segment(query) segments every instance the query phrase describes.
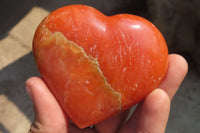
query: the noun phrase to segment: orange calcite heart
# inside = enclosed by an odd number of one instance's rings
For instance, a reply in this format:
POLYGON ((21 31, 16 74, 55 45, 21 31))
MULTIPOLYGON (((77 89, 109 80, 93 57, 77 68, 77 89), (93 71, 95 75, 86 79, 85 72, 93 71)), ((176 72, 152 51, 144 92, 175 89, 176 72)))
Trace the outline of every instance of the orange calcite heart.
POLYGON ((156 89, 166 74, 168 63, 168 52, 165 40, 160 32, 155 26, 145 19, 137 16, 125 14, 121 14, 113 16, 105 16, 94 8, 82 5, 71 5, 59 9, 53 12, 42 21, 35 34, 33 42, 33 51, 36 63, 41 74, 44 80, 66 113, 79 128, 84 128, 97 123, 127 109, 134 105, 146 97, 152 90, 156 89))

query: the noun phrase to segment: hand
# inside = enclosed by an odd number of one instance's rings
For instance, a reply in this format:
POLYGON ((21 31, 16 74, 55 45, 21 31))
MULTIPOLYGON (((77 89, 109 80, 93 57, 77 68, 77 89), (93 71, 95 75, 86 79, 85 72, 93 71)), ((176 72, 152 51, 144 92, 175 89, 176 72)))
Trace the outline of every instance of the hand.
POLYGON ((35 116, 35 120, 31 126, 29 133, 98 133, 117 133, 115 132, 124 133, 164 133, 168 119, 169 115, 170 106, 170 102, 179 87, 185 76, 188 68, 187 63, 184 58, 178 55, 173 54, 169 56, 169 64, 168 71, 165 78, 161 84, 159 85, 159 89, 155 90, 151 93, 140 103, 138 105, 136 109, 133 114, 128 121, 125 121, 126 117, 127 117, 128 111, 123 112, 115 116, 97 124, 92 128, 87 128, 83 130, 78 129, 65 115, 63 111, 56 100, 47 87, 43 81, 43 80, 37 77, 33 77, 27 80, 26 84, 26 88, 29 95, 33 102, 34 106, 35 116))

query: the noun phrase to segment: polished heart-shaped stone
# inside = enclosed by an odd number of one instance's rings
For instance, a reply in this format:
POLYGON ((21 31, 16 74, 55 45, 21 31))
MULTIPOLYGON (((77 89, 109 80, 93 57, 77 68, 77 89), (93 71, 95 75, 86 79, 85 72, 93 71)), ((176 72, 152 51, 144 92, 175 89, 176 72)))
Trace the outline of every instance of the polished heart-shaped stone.
POLYGON ((122 14, 111 16, 105 16, 94 8, 82 5, 71 5, 56 10, 48 15, 40 24, 35 34, 33 42, 33 52, 37 66, 44 80, 66 113, 79 128, 84 128, 97 123, 129 108, 144 99, 152 90, 156 89, 166 74, 168 63, 168 52, 165 40, 160 32, 155 26, 145 19, 137 16, 126 14, 122 14))

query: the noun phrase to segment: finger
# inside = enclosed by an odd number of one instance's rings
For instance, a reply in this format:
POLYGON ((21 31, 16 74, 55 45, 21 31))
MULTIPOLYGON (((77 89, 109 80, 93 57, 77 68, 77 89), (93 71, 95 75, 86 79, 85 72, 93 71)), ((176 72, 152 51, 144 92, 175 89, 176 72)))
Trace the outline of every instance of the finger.
POLYGON ((98 133, 92 128, 80 129, 74 125, 71 125, 70 123, 68 131, 70 132, 68 133, 98 133))
POLYGON ((96 130, 101 133, 116 133, 117 131, 117 129, 118 131, 121 124, 122 126, 122 124, 126 118, 128 114, 128 111, 125 111, 121 113, 108 119, 101 122, 95 125, 96 130))
POLYGON ((185 77, 188 70, 188 65, 186 61, 182 56, 174 54, 170 54, 172 55, 169 55, 168 60, 169 58, 169 64, 167 73, 165 78, 161 84, 159 85, 159 89, 160 88, 166 91, 166 92, 169 96, 169 97, 171 100, 177 91, 184 78, 185 77))
POLYGON ((69 119, 68 130, 69 133, 97 133, 97 132, 92 126, 91 128, 89 127, 82 129, 79 128, 75 125, 73 121, 69 119))
POLYGON ((66 126, 68 122, 61 108, 56 100, 43 81, 43 80, 37 77, 32 77, 26 81, 26 88, 29 95, 34 105, 35 116, 35 120, 31 128, 30 132, 35 133, 53 133, 57 132, 62 133, 67 133, 67 126, 66 126))
POLYGON ((149 95, 145 98, 143 102, 139 104, 136 110, 132 116, 122 128, 120 133, 164 133, 165 129, 168 119, 170 107, 170 101, 168 96, 166 92, 160 89, 156 89, 149 95))

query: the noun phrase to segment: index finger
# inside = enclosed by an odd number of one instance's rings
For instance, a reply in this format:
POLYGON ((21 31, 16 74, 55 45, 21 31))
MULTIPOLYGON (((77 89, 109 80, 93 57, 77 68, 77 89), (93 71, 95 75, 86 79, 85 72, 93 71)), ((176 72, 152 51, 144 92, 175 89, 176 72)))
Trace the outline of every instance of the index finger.
POLYGON ((167 73, 164 79, 161 83, 158 88, 160 88, 164 90, 168 95, 171 101, 173 97, 174 96, 183 80, 186 75, 188 70, 188 66, 187 62, 182 56, 175 54, 171 54, 171 56, 170 54, 168 58, 169 60, 169 64, 167 73))

